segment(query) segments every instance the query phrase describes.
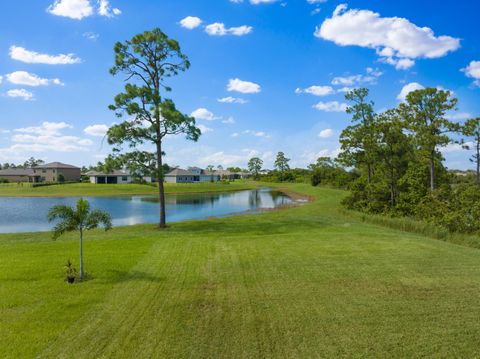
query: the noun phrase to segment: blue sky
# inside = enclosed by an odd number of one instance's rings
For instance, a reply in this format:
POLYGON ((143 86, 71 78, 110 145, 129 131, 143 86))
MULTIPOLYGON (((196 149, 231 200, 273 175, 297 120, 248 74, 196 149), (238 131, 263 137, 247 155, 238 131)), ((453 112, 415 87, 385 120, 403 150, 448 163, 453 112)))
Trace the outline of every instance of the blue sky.
MULTIPOLYGON (((459 100, 458 112, 450 115, 459 120, 480 115, 480 38, 476 23, 480 5, 468 0, 443 1, 441 6, 434 0, 393 2, 381 0, 360 1, 312 0, 135 0, 18 0, 1 3, 0 8, 0 107, 0 162, 20 162, 31 156, 50 161, 57 160, 78 165, 95 164, 111 151, 103 139, 105 127, 119 120, 106 108, 123 86, 123 79, 113 77, 107 72, 113 63, 113 44, 131 38, 134 34, 157 27, 179 42, 192 63, 191 69, 170 81, 173 91, 170 95, 184 113, 195 114, 204 133, 198 143, 188 142, 181 138, 169 139, 166 144, 167 162, 171 165, 217 165, 245 167, 249 158, 255 155, 264 159, 266 167, 271 167, 276 152, 284 151, 293 166, 306 166, 320 156, 334 156, 338 150, 338 134, 350 121, 345 112, 344 90, 361 86, 368 87, 379 111, 395 106, 401 101, 401 94, 420 87, 439 87, 453 91, 459 100)), ((455 145, 443 150, 450 168, 470 168, 469 153, 455 145)))

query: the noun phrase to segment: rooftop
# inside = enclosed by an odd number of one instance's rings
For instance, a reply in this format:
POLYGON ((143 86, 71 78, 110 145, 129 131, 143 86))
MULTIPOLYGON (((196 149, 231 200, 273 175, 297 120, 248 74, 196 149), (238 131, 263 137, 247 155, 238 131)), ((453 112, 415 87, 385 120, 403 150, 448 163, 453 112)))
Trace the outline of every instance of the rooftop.
POLYGON ((80 168, 75 166, 59 162, 54 162, 46 164, 45 164, 34 167, 34 168, 39 169, 57 169, 61 168, 66 169, 80 169, 80 168))

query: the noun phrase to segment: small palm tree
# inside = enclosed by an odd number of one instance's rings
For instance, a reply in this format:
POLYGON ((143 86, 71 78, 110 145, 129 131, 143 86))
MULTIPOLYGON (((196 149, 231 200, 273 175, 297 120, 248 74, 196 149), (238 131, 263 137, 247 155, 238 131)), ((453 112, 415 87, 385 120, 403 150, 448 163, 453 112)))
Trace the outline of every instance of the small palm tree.
POLYGON ((83 260, 83 233, 85 231, 97 228, 102 224, 106 231, 112 228, 111 216, 106 212, 99 210, 90 210, 90 205, 88 201, 83 199, 79 199, 76 204, 76 208, 64 205, 57 205, 51 208, 48 214, 48 218, 49 222, 60 220, 53 229, 53 238, 56 239, 66 232, 79 231, 80 237, 80 279, 84 279, 83 260))

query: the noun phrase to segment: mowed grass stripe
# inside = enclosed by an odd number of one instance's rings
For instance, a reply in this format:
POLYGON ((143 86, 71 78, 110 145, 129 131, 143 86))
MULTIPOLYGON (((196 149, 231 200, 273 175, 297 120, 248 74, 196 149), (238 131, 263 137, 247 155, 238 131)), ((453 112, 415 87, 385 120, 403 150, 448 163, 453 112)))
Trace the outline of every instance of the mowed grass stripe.
MULTIPOLYGON (((51 259, 53 247, 60 246, 54 252, 66 250, 73 237, 63 242, 36 242, 24 237, 16 241, 0 235, 0 250, 7 256, 11 278, 24 278, 29 270, 38 270, 40 287, 31 290, 30 294, 44 294, 47 302, 62 294, 70 299, 58 302, 56 310, 48 306, 38 309, 24 295, 14 281, 8 282, 8 293, 15 294, 9 305, 19 311, 5 325, 18 334, 26 322, 42 334, 45 328, 42 318, 76 308, 71 301, 80 306, 72 319, 58 314, 58 328, 47 326, 49 335, 38 334, 40 342, 33 347, 27 338, 16 339, 16 346, 0 347, 0 353, 6 357, 24 357, 23 353, 33 353, 40 357, 107 358, 206 358, 349 357, 475 357, 479 355, 480 311, 480 251, 386 228, 362 223, 341 213, 338 204, 343 192, 292 184, 291 189, 316 196, 316 201, 302 207, 250 216, 180 223, 161 233, 149 225, 113 229, 110 233, 92 232, 89 242, 87 268, 96 275, 93 280, 74 286, 60 285, 50 292, 45 289, 62 279, 52 271, 56 267, 40 261, 17 272, 14 264, 22 255, 25 260, 37 254, 51 259), (113 277, 107 273, 120 265, 116 258, 127 251, 131 257, 120 260, 133 264, 113 277)), ((2 279, 10 276, 4 272, 2 279)))

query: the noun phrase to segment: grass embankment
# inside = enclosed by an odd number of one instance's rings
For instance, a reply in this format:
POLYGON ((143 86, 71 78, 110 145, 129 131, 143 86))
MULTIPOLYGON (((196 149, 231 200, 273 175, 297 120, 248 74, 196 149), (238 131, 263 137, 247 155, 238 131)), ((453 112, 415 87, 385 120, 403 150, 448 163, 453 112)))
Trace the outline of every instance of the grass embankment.
POLYGON ((314 197, 315 201, 300 207, 262 214, 173 224, 167 231, 159 232, 151 225, 117 228, 109 232, 95 231, 87 235, 85 243, 86 269, 94 279, 80 284, 68 285, 62 281, 62 266, 68 257, 77 260, 77 243, 75 234, 53 243, 47 234, 0 235, 0 357, 15 358, 35 357, 56 358, 147 358, 216 358, 407 357, 479 357, 480 325, 480 251, 367 223, 349 216, 338 205, 345 192, 292 184, 288 189, 314 197))
MULTIPOLYGON (((111 184, 99 185, 87 183, 76 183, 72 184, 53 185, 36 187, 18 184, 0 184, 0 196, 7 197, 52 197, 75 196, 105 196, 128 195, 154 195, 158 193, 157 187, 152 185, 132 184, 111 184)), ((166 193, 186 193, 234 191, 254 188, 257 185, 251 181, 235 181, 228 183, 219 182, 215 183, 179 184, 165 184, 165 189, 166 193)))

